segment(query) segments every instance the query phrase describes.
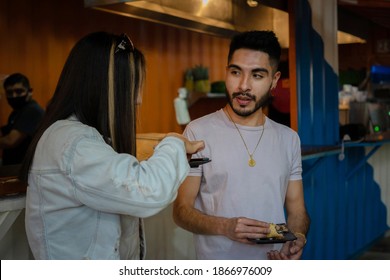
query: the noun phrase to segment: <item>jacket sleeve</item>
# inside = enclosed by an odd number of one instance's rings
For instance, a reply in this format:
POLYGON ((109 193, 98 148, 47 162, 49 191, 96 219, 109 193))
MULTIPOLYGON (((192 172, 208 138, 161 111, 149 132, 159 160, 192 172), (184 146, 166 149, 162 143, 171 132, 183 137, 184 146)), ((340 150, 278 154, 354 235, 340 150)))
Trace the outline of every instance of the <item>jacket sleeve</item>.
POLYGON ((70 156, 69 164, 66 169, 73 183, 74 195, 81 203, 100 211, 136 216, 142 218, 154 215, 167 206, 176 198, 178 188, 189 172, 189 166, 186 155, 184 144, 180 139, 173 137, 166 137, 156 147, 153 154, 148 160, 140 162, 134 157, 128 154, 118 154, 108 145, 96 139, 83 139, 78 142, 70 156))

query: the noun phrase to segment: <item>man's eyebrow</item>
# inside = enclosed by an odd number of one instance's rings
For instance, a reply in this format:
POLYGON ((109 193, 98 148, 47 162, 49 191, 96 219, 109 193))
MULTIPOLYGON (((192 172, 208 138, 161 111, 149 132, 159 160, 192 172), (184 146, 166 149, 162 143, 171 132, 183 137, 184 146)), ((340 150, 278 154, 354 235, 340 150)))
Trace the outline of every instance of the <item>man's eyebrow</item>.
MULTIPOLYGON (((267 73, 267 74, 269 73, 268 69, 264 68, 260 68, 262 67, 258 68, 255 68, 251 70, 252 73, 261 72, 267 73)), ((235 64, 230 64, 229 63, 228 68, 235 68, 241 70, 243 69, 239 66, 235 64)))
POLYGON ((254 68, 253 70, 252 68, 252 73, 261 72, 268 74, 270 72, 265 68, 254 68))
POLYGON ((241 67, 237 66, 239 65, 234 64, 230 64, 229 63, 228 68, 236 68, 240 70, 241 70, 241 67))

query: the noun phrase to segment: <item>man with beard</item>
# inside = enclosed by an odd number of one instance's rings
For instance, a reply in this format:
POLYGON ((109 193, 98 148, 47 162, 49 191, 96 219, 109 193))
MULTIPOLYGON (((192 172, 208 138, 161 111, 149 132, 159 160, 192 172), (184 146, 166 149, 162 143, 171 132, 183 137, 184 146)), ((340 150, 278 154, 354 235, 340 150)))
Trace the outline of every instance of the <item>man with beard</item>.
POLYGON ((277 71, 281 50, 278 40, 272 31, 249 31, 236 35, 231 41, 225 78, 228 103, 223 109, 195 120, 188 124, 184 132, 185 136, 192 140, 204 139, 207 147, 195 156, 211 158, 211 162, 192 169, 189 175, 180 188, 174 207, 173 217, 176 223, 185 229, 194 233, 195 248, 197 259, 300 259, 310 222, 305 206, 303 193, 300 139, 296 132, 286 126, 276 123, 263 114, 262 108, 266 106, 272 98, 271 92, 276 86, 281 73, 277 71), (297 239, 283 243, 274 243, 258 244, 252 240, 261 240, 271 234, 270 225, 286 223, 289 230, 294 233, 297 239))
POLYGON ((33 135, 38 125, 44 114, 44 110, 39 106, 37 102, 32 99, 32 90, 28 78, 22 74, 18 73, 14 73, 5 79, 3 86, 5 90, 7 101, 13 110, 9 116, 7 125, 1 127, 0 132, 0 149, 2 149, 2 165, 11 165, 20 164, 22 161, 30 143, 33 135))

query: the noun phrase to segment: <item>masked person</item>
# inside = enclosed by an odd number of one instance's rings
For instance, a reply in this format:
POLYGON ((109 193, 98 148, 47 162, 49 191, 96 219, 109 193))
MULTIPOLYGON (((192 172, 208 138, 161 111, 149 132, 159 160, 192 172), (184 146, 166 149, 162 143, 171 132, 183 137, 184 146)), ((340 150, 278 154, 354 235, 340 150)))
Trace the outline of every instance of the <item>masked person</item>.
POLYGON ((28 79, 25 75, 18 73, 14 73, 6 78, 3 84, 8 103, 12 108, 13 110, 9 116, 7 125, 1 127, 0 132, 0 149, 2 149, 2 165, 11 165, 20 164, 24 158, 25 154, 39 123, 44 115, 44 111, 36 101, 32 99, 32 90, 28 79))

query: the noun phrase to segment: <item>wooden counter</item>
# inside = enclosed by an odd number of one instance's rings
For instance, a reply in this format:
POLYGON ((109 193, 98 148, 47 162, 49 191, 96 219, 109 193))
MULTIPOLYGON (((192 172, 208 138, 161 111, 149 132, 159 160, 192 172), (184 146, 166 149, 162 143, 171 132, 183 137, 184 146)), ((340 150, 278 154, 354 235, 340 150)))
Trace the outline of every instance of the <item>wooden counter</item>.
POLYGON ((8 166, 0 166, 0 196, 12 195, 17 194, 21 194, 26 192, 27 184, 26 184, 22 182, 17 178, 20 167, 20 165, 10 165, 8 166))

